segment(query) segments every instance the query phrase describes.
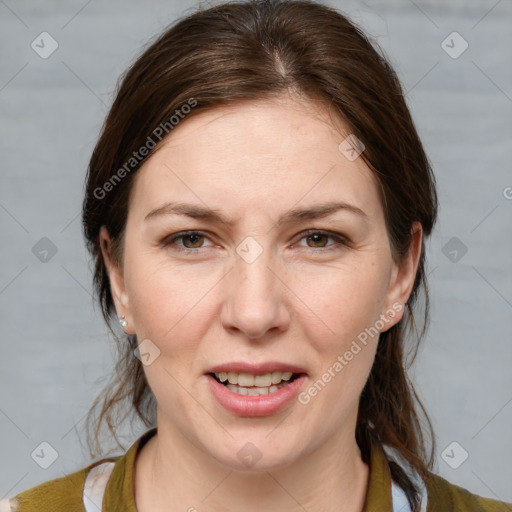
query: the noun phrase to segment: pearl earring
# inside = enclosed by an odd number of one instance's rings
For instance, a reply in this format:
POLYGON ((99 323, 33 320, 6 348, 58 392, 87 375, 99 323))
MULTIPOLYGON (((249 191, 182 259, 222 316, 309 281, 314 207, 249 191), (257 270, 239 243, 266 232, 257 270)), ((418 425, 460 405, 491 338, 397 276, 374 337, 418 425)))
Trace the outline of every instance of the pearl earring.
POLYGON ((124 315, 120 317, 119 316, 119 321, 122 327, 126 327, 127 325, 127 320, 126 322, 125 317, 124 315))

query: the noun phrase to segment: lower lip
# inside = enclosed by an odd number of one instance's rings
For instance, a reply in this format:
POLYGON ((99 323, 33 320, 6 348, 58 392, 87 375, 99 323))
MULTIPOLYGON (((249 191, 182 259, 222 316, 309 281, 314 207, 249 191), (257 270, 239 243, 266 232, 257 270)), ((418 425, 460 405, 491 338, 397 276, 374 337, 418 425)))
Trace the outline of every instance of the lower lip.
POLYGON ((271 415, 279 411, 296 398, 302 385, 306 379, 306 375, 302 374, 289 384, 272 393, 267 395, 251 396, 240 395, 231 391, 224 385, 218 382, 215 378, 210 375, 206 375, 213 394, 219 403, 228 411, 239 416, 256 417, 271 415))

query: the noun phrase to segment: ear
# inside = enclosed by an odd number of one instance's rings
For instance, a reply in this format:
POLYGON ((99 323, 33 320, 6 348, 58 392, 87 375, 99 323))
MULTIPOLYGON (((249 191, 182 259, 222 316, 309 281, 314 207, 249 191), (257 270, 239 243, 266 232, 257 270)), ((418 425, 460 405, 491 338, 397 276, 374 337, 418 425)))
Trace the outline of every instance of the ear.
POLYGON ((386 301, 386 309, 383 313, 389 320, 382 332, 387 330, 400 321, 403 316, 406 305, 413 288, 415 280, 422 248, 422 237, 423 232, 421 223, 414 221, 411 231, 411 241, 409 251, 400 264, 393 262, 393 264, 386 301))
POLYGON ((104 224, 100 229, 100 246, 109 277, 111 293, 114 301, 116 312, 119 317, 124 316, 127 324, 123 329, 128 334, 135 334, 134 325, 131 315, 128 295, 125 288, 123 268, 114 263, 112 259, 112 242, 109 234, 104 224))

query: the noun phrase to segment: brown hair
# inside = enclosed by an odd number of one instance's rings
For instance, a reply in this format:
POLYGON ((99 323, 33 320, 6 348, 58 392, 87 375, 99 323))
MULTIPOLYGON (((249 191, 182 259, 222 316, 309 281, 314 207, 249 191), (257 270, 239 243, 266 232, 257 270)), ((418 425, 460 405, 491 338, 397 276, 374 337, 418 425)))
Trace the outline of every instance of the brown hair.
MULTIPOLYGON (((219 106, 265 98, 275 98, 287 92, 293 92, 313 101, 322 101, 328 111, 343 119, 366 148, 361 156, 378 179, 389 239, 395 261, 400 262, 410 247, 412 223, 419 220, 425 237, 430 235, 437 216, 437 197, 434 177, 404 98, 398 78, 378 45, 372 44, 362 31, 338 11, 308 0, 262 0, 226 3, 197 11, 177 21, 145 49, 123 76, 89 164, 82 220, 87 247, 94 261, 94 287, 104 318, 117 342, 119 353, 115 374, 104 392, 96 398, 87 418, 87 430, 93 424, 95 445, 101 449, 98 437, 104 420, 120 447, 115 430, 131 412, 147 426, 155 426, 155 401, 144 375, 142 363, 132 354, 137 344, 136 336, 118 337, 109 322, 116 316, 108 276, 99 243, 99 229, 105 225, 113 242, 111 255, 115 264, 122 264, 124 232, 133 177, 140 165, 155 149, 150 149, 144 158, 134 160, 134 152, 154 141, 160 126, 169 133, 175 120, 219 106), (127 400, 131 404, 123 417, 118 418, 127 400), (99 404, 102 408, 98 419, 93 413, 99 404)), ((375 362, 361 396, 356 436, 363 458, 367 461, 371 441, 394 447, 424 479, 432 467, 435 441, 430 421, 407 375, 429 321, 428 289, 425 273, 425 250, 423 242, 415 283, 403 319, 380 336, 375 362), (407 363, 405 341, 408 329, 416 326, 412 311, 421 285, 425 293, 423 329, 412 346, 412 359, 407 363), (428 425, 431 449, 428 455, 416 406, 420 408, 428 425)), ((413 509, 417 508, 415 486, 397 464, 391 463, 392 476, 406 491, 413 509)), ((91 454, 92 439, 88 437, 91 454)))

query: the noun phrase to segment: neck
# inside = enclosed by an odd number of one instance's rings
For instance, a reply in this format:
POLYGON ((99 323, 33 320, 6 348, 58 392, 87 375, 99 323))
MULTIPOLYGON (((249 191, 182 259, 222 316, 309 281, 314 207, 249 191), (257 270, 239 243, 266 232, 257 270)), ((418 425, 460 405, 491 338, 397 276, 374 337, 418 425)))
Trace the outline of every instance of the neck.
POLYGON ((271 509, 286 512, 301 509, 310 512, 363 512, 370 468, 363 462, 354 435, 348 436, 342 431, 287 466, 275 470, 256 472, 243 472, 232 470, 217 461, 193 444, 171 425, 160 420, 157 432, 142 448, 136 460, 135 485, 136 503, 138 512, 170 512, 177 510, 192 512, 204 511, 215 512, 240 509, 249 512, 271 509))

